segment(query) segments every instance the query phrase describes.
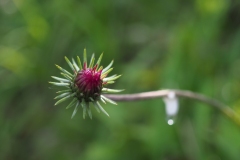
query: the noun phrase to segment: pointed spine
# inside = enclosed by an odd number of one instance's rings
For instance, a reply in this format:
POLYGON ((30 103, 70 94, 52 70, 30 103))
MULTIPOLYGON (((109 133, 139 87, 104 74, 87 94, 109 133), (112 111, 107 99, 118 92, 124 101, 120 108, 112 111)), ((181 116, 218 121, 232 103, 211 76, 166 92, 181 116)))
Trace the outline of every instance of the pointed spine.
POLYGON ((57 105, 70 98, 74 96, 76 93, 74 93, 72 94, 67 96, 59 100, 54 104, 57 105))
POLYGON ((49 83, 54 85, 57 86, 69 86, 69 83, 63 83, 53 82, 49 82, 49 83))
POLYGON ((112 66, 114 61, 112 60, 109 65, 102 70, 103 73, 106 72, 110 67, 111 69, 111 65, 112 66))
POLYGON ((103 79, 103 82, 112 81, 113 81, 121 77, 121 75, 117 75, 119 76, 114 76, 108 77, 103 79))
POLYGON ((70 82, 70 80, 66 79, 53 76, 51 76, 52 78, 61 82, 70 82))
POLYGON ((72 77, 71 77, 68 75, 64 73, 61 73, 61 75, 62 75, 69 80, 72 81, 72 77))
POLYGON ((78 65, 80 69, 81 70, 82 70, 82 66, 81 61, 78 55, 77 58, 78 65))
POLYGON ((99 57, 96 64, 98 66, 100 66, 101 61, 103 56, 103 52, 99 57))
POLYGON ((71 107, 77 103, 77 98, 74 98, 68 105, 66 108, 67 109, 71 108, 71 107))
POLYGON ((74 59, 72 57, 72 62, 73 66, 77 73, 79 70, 79 68, 74 59))
POLYGON ((111 93, 116 93, 124 91, 124 90, 111 89, 107 88, 102 88, 103 93, 104 92, 111 93))
POLYGON ((95 106, 105 114, 108 116, 110 115, 102 108, 102 107, 99 103, 98 101, 97 101, 93 103, 95 106))
POLYGON ((87 53, 85 48, 84 50, 83 57, 83 58, 84 65, 85 63, 87 68, 87 53))
POLYGON ((73 75, 69 72, 61 67, 57 65, 55 66, 64 73, 70 76, 71 77, 73 77, 73 75))
POLYGON ((72 115, 71 118, 72 119, 75 115, 77 112, 79 104, 79 100, 76 105, 72 115))
POLYGON ((102 98, 106 101, 112 104, 116 105, 118 104, 114 101, 102 95, 101 94, 101 98, 102 98))
POLYGON ((88 68, 92 68, 94 64, 95 58, 94 54, 92 54, 92 55, 89 66, 88 68))
POLYGON ((65 59, 68 64, 74 73, 76 71, 73 66, 73 65, 65 55, 65 59))

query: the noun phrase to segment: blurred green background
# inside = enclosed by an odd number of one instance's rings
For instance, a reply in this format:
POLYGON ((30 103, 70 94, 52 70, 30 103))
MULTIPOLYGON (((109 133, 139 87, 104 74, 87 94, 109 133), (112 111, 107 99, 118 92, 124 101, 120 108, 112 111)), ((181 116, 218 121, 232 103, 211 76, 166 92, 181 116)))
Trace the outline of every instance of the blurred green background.
POLYGON ((82 56, 83 49, 87 48, 88 56, 94 52, 97 57, 104 51, 102 65, 107 66, 112 59, 116 60, 112 74, 124 74, 111 88, 125 89, 124 93, 132 93, 169 88, 189 90, 202 93, 206 95, 217 99, 230 106, 240 114, 240 3, 236 0, 172 0, 168 1, 138 0, 107 0, 103 1, 91 0, 86 1, 70 0, 0 0, 0 6, 0 159, 44 159, 129 160, 136 159, 193 160, 197 159, 212 160, 238 160, 240 156, 240 128, 218 111, 204 104, 188 99, 181 99, 179 112, 176 124, 172 126, 167 125, 164 104, 161 99, 135 102, 119 102, 118 106, 104 105, 105 110, 110 114, 110 118, 93 110, 93 120, 82 118, 82 110, 78 111, 77 115, 71 120, 72 109, 65 110, 66 103, 54 107, 55 90, 50 90, 48 82, 51 76, 60 76, 59 71, 53 64, 57 64, 69 70, 67 64, 64 60, 64 56, 72 57, 77 55, 82 56))

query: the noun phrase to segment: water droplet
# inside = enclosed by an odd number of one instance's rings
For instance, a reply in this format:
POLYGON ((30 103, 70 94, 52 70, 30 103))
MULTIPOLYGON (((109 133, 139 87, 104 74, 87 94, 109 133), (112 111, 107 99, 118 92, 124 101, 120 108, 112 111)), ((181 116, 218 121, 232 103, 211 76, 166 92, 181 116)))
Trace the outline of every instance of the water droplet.
POLYGON ((168 125, 173 125, 174 124, 174 120, 172 119, 170 119, 167 121, 168 125))
POLYGON ((173 125, 175 122, 176 117, 178 113, 179 105, 178 99, 175 94, 174 92, 169 92, 169 93, 165 98, 164 96, 163 100, 165 104, 165 108, 166 112, 167 120, 168 125, 173 125))

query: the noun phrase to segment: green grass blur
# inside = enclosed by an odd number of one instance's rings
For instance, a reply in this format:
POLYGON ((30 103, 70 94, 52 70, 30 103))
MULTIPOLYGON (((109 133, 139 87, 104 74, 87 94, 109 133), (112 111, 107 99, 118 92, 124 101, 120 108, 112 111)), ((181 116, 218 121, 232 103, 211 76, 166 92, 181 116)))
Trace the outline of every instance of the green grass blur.
POLYGON ((55 90, 50 90, 48 82, 51 76, 60 76, 59 72, 54 63, 70 70, 64 60, 64 56, 72 57, 78 55, 82 57, 83 49, 87 49, 89 55, 94 52, 97 57, 104 51, 102 65, 106 66, 113 58, 115 62, 112 74, 124 74, 111 88, 125 89, 124 93, 131 93, 170 88, 189 90, 202 93, 206 95, 217 99, 230 106, 240 114, 240 3, 236 0, 197 0, 193 1, 181 0, 159 1, 129 0, 108 0, 104 1, 90 0, 86 1, 70 0, 0 0, 0 159, 12 160, 17 159, 52 159, 63 160, 67 159, 100 160, 131 160, 135 159, 194 160, 238 160, 240 156, 240 128, 218 111, 204 104, 187 99, 180 99, 180 109, 176 124, 172 126, 167 125, 164 104, 161 99, 135 102, 122 102, 115 106, 108 104, 103 106, 110 115, 110 118, 98 113, 93 109, 93 120, 82 118, 82 110, 79 110, 75 117, 70 119, 73 109, 65 110, 66 103, 54 106, 55 90))

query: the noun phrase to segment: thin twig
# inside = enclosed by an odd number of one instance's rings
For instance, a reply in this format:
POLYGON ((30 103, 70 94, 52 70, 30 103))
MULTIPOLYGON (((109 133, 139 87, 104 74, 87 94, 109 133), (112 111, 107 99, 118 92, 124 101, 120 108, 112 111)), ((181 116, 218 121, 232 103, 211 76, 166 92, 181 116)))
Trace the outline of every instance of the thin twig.
POLYGON ((192 99, 200 101, 205 103, 217 109, 218 109, 225 115, 240 126, 240 117, 236 112, 226 105, 214 99, 207 97, 204 95, 197 93, 189 91, 183 90, 173 90, 170 89, 166 90, 162 90, 146 92, 139 93, 133 94, 118 94, 120 95, 106 94, 105 96, 115 101, 134 101, 151 99, 165 97, 169 95, 169 93, 175 93, 175 95, 179 97, 183 97, 192 99))

